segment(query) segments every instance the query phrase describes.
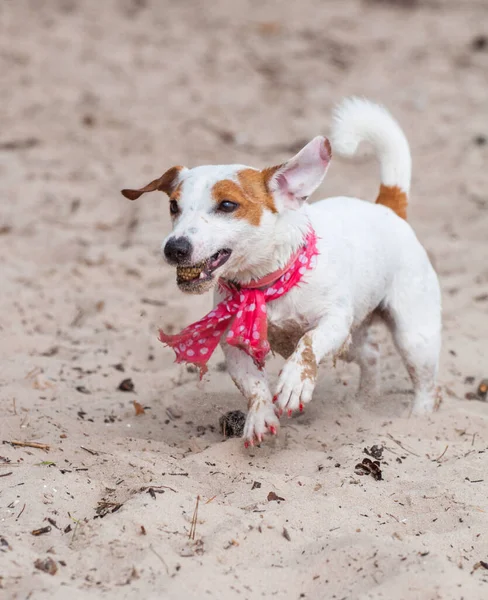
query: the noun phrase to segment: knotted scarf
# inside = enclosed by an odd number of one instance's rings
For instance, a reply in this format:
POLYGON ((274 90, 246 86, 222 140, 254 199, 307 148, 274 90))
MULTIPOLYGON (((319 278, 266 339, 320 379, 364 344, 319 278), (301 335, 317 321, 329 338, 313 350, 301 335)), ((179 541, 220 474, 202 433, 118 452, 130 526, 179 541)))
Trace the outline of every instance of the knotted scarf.
POLYGON ((225 333, 225 343, 241 349, 249 355, 261 370, 264 366, 265 358, 270 349, 267 334, 267 313, 266 304, 281 297, 301 282, 305 273, 315 267, 318 253, 316 236, 314 230, 310 229, 301 247, 284 268, 242 287, 226 280, 220 279, 218 283, 227 296, 216 307, 203 318, 187 327, 177 335, 167 335, 160 329, 160 341, 174 349, 177 363, 185 362, 195 364, 200 370, 201 379, 207 370, 207 363, 225 333))

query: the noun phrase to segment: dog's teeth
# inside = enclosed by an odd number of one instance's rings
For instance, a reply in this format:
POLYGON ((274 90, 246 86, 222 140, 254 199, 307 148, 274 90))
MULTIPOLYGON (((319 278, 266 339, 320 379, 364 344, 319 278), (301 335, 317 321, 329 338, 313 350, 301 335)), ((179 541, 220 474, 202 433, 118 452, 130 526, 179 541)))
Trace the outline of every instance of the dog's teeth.
POLYGON ((203 262, 191 267, 177 267, 177 279, 180 281, 191 281, 197 279, 202 278, 202 271, 206 264, 207 263, 203 262))

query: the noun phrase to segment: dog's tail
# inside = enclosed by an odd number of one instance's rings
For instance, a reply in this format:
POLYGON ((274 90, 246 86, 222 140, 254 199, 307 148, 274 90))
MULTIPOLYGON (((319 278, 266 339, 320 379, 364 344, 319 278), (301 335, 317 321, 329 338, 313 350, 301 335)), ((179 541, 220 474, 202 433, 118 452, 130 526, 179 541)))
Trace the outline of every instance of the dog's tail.
POLYGON ((360 142, 366 141, 371 143, 379 160, 381 169, 381 184, 376 203, 388 206, 401 217, 406 219, 408 198, 411 176, 411 157, 408 142, 400 126, 384 107, 359 98, 352 97, 344 100, 337 106, 334 112, 334 121, 331 139, 333 151, 345 156, 351 156, 355 153, 360 142))

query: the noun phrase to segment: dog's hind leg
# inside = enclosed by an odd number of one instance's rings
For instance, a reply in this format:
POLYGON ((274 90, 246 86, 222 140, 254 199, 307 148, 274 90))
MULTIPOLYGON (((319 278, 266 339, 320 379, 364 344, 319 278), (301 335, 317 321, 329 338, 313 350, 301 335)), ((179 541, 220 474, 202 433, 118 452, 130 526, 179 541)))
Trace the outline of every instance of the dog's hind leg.
POLYGON ((266 433, 276 435, 279 428, 279 421, 276 415, 265 371, 258 368, 250 357, 241 349, 223 343, 222 347, 226 358, 227 369, 236 386, 248 401, 248 411, 243 436, 246 442, 246 446, 255 442, 260 443, 266 433))
POLYGON ((414 387, 414 402, 412 408, 412 414, 423 414, 433 412, 438 398, 438 391, 436 387, 436 382, 441 342, 441 310, 440 293, 437 279, 433 270, 417 283, 413 280, 397 282, 395 291, 388 300, 386 308, 387 322, 391 330, 396 346, 402 357, 414 387))
POLYGON ((370 321, 366 322, 353 332, 351 342, 344 357, 347 362, 355 362, 360 368, 360 381, 357 396, 360 399, 372 404, 380 390, 380 353, 378 344, 371 339, 370 321))
POLYGON ((440 332, 434 331, 430 326, 424 327, 417 324, 415 328, 407 329, 396 323, 392 331, 396 346, 402 357, 414 387, 414 402, 412 408, 412 414, 423 414, 433 412, 437 398, 436 380, 438 369, 438 362, 440 347, 440 332))

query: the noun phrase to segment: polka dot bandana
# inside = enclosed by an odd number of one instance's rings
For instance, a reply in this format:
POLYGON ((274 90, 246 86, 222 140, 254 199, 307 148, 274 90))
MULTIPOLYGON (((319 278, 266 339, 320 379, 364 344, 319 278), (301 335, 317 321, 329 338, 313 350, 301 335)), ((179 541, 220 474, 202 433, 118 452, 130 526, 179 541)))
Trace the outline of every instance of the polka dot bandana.
POLYGON ((249 355, 260 369, 264 367, 265 358, 270 349, 267 334, 267 323, 266 304, 281 297, 300 283, 306 271, 315 268, 318 252, 315 231, 310 230, 301 248, 292 259, 286 268, 275 274, 276 278, 265 277, 241 289, 228 282, 220 280, 221 288, 227 293, 226 298, 201 320, 187 327, 180 334, 168 335, 161 330, 159 340, 175 350, 177 363, 185 362, 195 364, 200 370, 200 378, 207 372, 207 363, 223 336, 226 343, 241 349, 249 355))

